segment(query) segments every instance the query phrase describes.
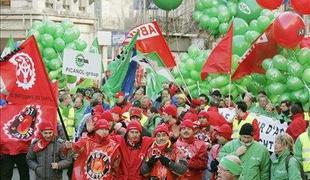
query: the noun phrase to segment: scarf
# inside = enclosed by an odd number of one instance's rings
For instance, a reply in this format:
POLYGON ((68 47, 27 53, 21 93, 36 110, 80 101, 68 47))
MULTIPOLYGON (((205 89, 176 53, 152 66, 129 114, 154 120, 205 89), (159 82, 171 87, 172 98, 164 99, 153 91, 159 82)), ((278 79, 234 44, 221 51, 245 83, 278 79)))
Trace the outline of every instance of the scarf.
POLYGON ((45 149, 52 141, 46 141, 44 137, 43 137, 41 133, 39 133, 38 138, 37 136, 38 140, 35 144, 33 150, 35 153, 39 152, 45 149))

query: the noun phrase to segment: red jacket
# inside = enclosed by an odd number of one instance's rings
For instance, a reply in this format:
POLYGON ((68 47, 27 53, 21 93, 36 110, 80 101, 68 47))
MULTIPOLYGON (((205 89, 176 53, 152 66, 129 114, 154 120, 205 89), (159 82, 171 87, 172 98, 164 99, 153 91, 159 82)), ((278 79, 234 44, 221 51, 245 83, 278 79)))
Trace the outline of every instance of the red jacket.
POLYGON ((120 167, 118 172, 117 173, 117 180, 141 180, 144 178, 143 177, 140 173, 140 168, 144 159, 146 156, 148 148, 149 148, 153 141, 153 139, 148 137, 144 137, 143 136, 141 145, 139 148, 135 148, 131 147, 125 142, 125 138, 121 136, 118 135, 113 138, 120 144, 120 149, 122 161, 120 163, 120 167))
POLYGON ((114 141, 110 139, 105 139, 100 142, 96 141, 93 136, 87 136, 89 137, 82 138, 77 142, 73 144, 73 149, 78 155, 78 156, 74 163, 73 171, 72 176, 72 180, 87 180, 92 178, 97 177, 97 179, 112 180, 116 179, 116 172, 118 172, 119 163, 121 159, 120 158, 119 145, 114 141))
POLYGON ((199 180, 203 178, 203 173, 207 167, 207 158, 208 160, 207 147, 204 141, 196 140, 194 137, 190 140, 185 140, 181 138, 177 139, 176 145, 182 152, 188 161, 188 170, 184 175, 179 178, 182 180, 199 180))
POLYGON ((300 113, 293 115, 291 119, 293 120, 292 121, 288 127, 286 131, 289 135, 291 135, 294 140, 295 141, 298 137, 301 134, 306 131, 307 127, 307 123, 304 118, 304 114, 303 113, 300 113))
POLYGON ((227 124, 229 124, 223 116, 218 112, 218 108, 213 107, 209 107, 207 113, 206 111, 205 116, 207 119, 209 124, 214 127, 219 126, 220 126, 226 123, 227 124))

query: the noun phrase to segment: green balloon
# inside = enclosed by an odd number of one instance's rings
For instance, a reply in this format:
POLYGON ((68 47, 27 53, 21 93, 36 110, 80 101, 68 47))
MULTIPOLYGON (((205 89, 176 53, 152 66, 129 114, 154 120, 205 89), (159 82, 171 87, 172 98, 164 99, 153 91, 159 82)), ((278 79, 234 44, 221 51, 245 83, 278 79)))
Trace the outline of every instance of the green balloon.
POLYGON ((267 87, 269 91, 272 95, 279 95, 283 93, 283 91, 284 93, 286 89, 284 85, 280 83, 276 82, 274 83, 273 83, 267 86, 267 87))
POLYGON ((209 28, 213 30, 217 29, 219 25, 219 20, 215 17, 211 17, 209 21, 209 28))
POLYGON ((250 45, 246 40, 244 36, 242 35, 235 35, 233 38, 233 53, 241 57, 242 57, 245 52, 246 52, 250 45))
POLYGON ((247 42, 251 43, 261 35, 257 32, 255 31, 247 31, 245 34, 245 38, 247 41, 247 42))
POLYGON ((76 46, 74 42, 73 42, 66 44, 66 48, 65 46, 66 49, 71 49, 76 50, 76 46))
POLYGON ((300 98, 303 94, 308 93, 303 90, 305 89, 301 89, 296 91, 291 92, 290 97, 292 101, 300 101, 300 98))
POLYGON ((272 61, 273 67, 274 67, 282 71, 286 71, 287 69, 288 62, 286 58, 284 56, 280 55, 275 55, 277 56, 274 56, 272 61))
POLYGON ((62 70, 60 67, 59 69, 52 71, 51 70, 48 74, 49 79, 52 80, 56 79, 59 73, 60 74, 62 70))
POLYGON ((48 68, 49 69, 53 71, 58 69, 61 68, 62 64, 61 60, 58 58, 53 59, 49 60, 47 64, 48 68))
POLYGON ((196 83, 193 79, 189 78, 186 78, 188 79, 185 79, 186 84, 189 85, 195 85, 196 87, 196 83))
POLYGON ((38 20, 32 22, 32 28, 35 28, 39 26, 43 25, 41 21, 36 21, 38 20))
POLYGON ((255 74, 251 74, 253 75, 251 76, 253 80, 261 84, 266 84, 266 80, 267 81, 265 77, 265 75, 254 73, 255 74))
POLYGON ((218 12, 220 12, 217 17, 220 23, 227 22, 228 22, 231 17, 230 13, 227 7, 223 5, 222 5, 218 7, 218 12))
POLYGON ((76 76, 69 75, 65 76, 67 77, 67 82, 71 84, 76 82, 77 78, 76 76))
POLYGON ((33 28, 36 30, 41 34, 44 34, 45 32, 44 24, 42 23, 37 25, 33 28))
POLYGON ((201 11, 205 9, 204 5, 201 1, 197 1, 195 5, 195 10, 197 11, 201 11))
POLYGON ((191 72, 191 69, 192 71, 195 67, 195 61, 191 59, 190 59, 186 62, 186 66, 185 69, 190 72, 191 72))
POLYGON ((61 25, 57 24, 56 27, 55 31, 53 35, 54 38, 61 38, 62 37, 64 33, 64 29, 61 25))
POLYGON ((43 46, 40 42, 38 43, 37 44, 39 49, 41 53, 42 55, 43 53, 44 47, 43 46))
POLYGON ((209 26, 210 17, 207 15, 203 15, 200 19, 199 25, 202 29, 207 30, 209 26))
POLYGON ((237 4, 233 2, 229 1, 227 4, 227 6, 231 15, 231 16, 235 16, 237 13, 237 4))
POLYGON ((76 49, 77 50, 82 51, 87 47, 87 43, 83 40, 78 39, 78 40, 75 41, 76 49))
POLYGON ((199 21, 200 19, 203 15, 204 14, 200 11, 194 11, 192 17, 194 21, 199 21))
POLYGON ((288 93, 285 93, 281 94, 279 98, 279 102, 281 102, 285 100, 291 101, 290 100, 290 94, 288 93))
POLYGON ((181 62, 186 62, 190 57, 191 56, 187 53, 183 53, 180 58, 181 62))
POLYGON ((232 58, 232 71, 234 72, 237 68, 239 64, 240 58, 239 56, 235 55, 233 55, 232 58))
POLYGON ((54 49, 58 52, 62 52, 64 49, 66 45, 63 39, 59 38, 58 38, 54 40, 53 45, 54 49))
POLYGON ((180 85, 183 83, 181 78, 177 78, 175 79, 177 84, 180 85))
POLYGON ((274 68, 271 68, 267 70, 266 73, 266 77, 268 81, 273 82, 278 82, 282 80, 282 74, 279 70, 274 68))
POLYGON ((68 19, 64 19, 61 23, 61 25, 65 30, 68 29, 72 28, 74 25, 72 21, 68 19))
POLYGON ((249 30, 255 31, 258 32, 262 32, 259 27, 258 25, 258 21, 256 20, 252 20, 249 25, 249 30))
POLYGON ((199 81, 200 79, 200 73, 198 71, 192 70, 190 73, 192 79, 196 81, 199 81))
POLYGON ((305 65, 303 64, 310 63, 310 49, 308 48, 302 48, 300 52, 299 51, 298 59, 299 63, 305 65))
POLYGON ((69 29, 65 30, 65 31, 62 38, 63 38, 63 39, 66 43, 67 44, 75 40, 75 34, 73 33, 75 33, 72 29, 69 29))
POLYGON ((273 67, 273 62, 271 58, 267 58, 263 61, 262 66, 264 69, 266 71, 273 67))
POLYGON ((54 34, 56 30, 56 26, 55 22, 49 20, 42 22, 44 23, 44 27, 45 33, 47 33, 51 35, 55 35, 54 34))
POLYGON ((260 32, 262 32, 271 24, 271 20, 267 17, 265 16, 261 16, 257 19, 258 25, 259 30, 260 28, 260 32))
POLYGON ((252 21, 251 20, 255 19, 259 16, 262 9, 256 2, 257 1, 251 0, 240 0, 240 1, 237 8, 237 16, 247 21, 248 23, 252 21))
POLYGON ((38 31, 34 29, 30 29, 28 32, 27 37, 31 37, 29 36, 34 35, 35 38, 37 42, 40 42, 41 38, 41 36, 39 32, 40 31, 38 31))
POLYGON ((288 69, 288 73, 293 76, 302 77, 304 69, 298 62, 291 62, 290 64, 289 62, 288 69))
POLYGON ((45 48, 43 51, 43 56, 48 60, 49 60, 53 59, 57 57, 57 54, 53 48, 45 48))
POLYGON ((298 77, 290 76, 289 78, 288 76, 287 83, 287 88, 294 91, 298 90, 304 87, 303 83, 298 77))
POLYGON ((216 7, 212 7, 212 8, 205 10, 204 13, 205 13, 210 17, 217 17, 218 15, 218 11, 216 7))
POLYGON ((248 31, 248 25, 246 21, 240 18, 235 18, 234 21, 234 35, 241 35, 246 34, 244 33, 248 31))
POLYGON ((154 4, 161 9, 168 11, 178 8, 181 4, 183 0, 154 0, 154 4))
POLYGON ((41 39, 41 44, 45 47, 52 47, 53 45, 53 37, 49 34, 44 34, 42 35, 40 41, 41 39))
POLYGON ((306 69, 305 69, 302 76, 302 79, 310 85, 310 67, 306 69))
POLYGON ((219 88, 224 86, 228 84, 229 82, 229 78, 222 75, 220 76, 219 76, 215 79, 216 83, 215 81, 216 85, 215 83, 216 87, 218 87, 219 88))
POLYGON ((248 86, 246 86, 248 90, 254 94, 256 94, 261 90, 261 86, 258 82, 254 81, 250 81, 252 82, 248 82, 250 83, 246 85, 248 86))
POLYGON ((61 81, 58 85, 58 87, 61 91, 61 89, 65 89, 65 88, 67 84, 67 83, 68 82, 64 81, 62 83, 61 81))
POLYGON ((303 89, 303 93, 298 94, 299 96, 298 95, 298 100, 302 103, 306 103, 310 102, 309 96, 309 92, 305 89, 303 89))
POLYGON ((73 36, 74 40, 78 39, 80 35, 80 33, 79 29, 78 29, 74 27, 71 29, 73 32, 73 36))
MULTIPOLYGON (((201 3, 203 4, 204 8, 211 8, 213 6, 213 2, 212 1, 214 0, 200 0, 201 3)), ((198 1, 198 2, 199 2, 200 1, 198 1)))
POLYGON ((229 25, 228 23, 224 22, 225 23, 221 23, 219 26, 219 30, 220 34, 224 34, 228 31, 229 25))
POLYGON ((188 48, 188 54, 189 54, 191 58, 196 59, 194 58, 198 57, 199 53, 200 53, 200 49, 195 45, 194 44, 192 45, 188 48))

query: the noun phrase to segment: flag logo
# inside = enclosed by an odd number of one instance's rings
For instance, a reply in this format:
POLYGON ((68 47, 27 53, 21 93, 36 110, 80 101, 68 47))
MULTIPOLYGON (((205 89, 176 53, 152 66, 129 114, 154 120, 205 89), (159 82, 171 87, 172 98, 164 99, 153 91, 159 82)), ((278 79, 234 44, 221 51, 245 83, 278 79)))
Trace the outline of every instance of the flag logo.
POLYGON ((89 177, 91 179, 100 179, 106 176, 110 171, 110 158, 107 154, 106 152, 100 151, 95 151, 91 153, 87 159, 86 166, 86 171, 87 177, 89 177))
POLYGON ((89 63, 87 59, 82 55, 84 54, 78 54, 75 59, 76 65, 80 67, 83 67, 85 63, 88 64, 89 63))
POLYGON ((8 61, 16 66, 16 82, 17 86, 25 90, 29 90, 34 84, 36 80, 36 77, 34 63, 32 59, 28 54, 22 52, 16 54, 8 61))
POLYGON ((33 136, 34 132, 35 123, 39 113, 39 107, 31 106, 26 106, 20 113, 7 122, 4 126, 4 131, 10 138, 14 138, 20 140, 28 141, 33 136))
POLYGON ((239 7, 240 11, 244 13, 249 15, 250 13, 251 15, 251 11, 247 4, 246 4, 242 2, 239 4, 239 7))

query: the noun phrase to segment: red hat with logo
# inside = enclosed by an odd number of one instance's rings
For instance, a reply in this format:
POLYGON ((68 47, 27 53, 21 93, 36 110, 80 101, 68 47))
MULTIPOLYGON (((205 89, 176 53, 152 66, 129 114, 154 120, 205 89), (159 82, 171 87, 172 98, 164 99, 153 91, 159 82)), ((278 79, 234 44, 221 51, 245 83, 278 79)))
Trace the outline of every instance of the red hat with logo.
POLYGON ((142 118, 142 109, 136 107, 132 107, 130 111, 130 117, 136 116, 140 118, 142 118))
POLYGON ((115 98, 124 97, 126 95, 122 92, 120 91, 116 93, 115 94, 115 98))
POLYGON ((102 129, 109 129, 109 124, 107 120, 105 119, 99 118, 101 119, 98 119, 95 123, 95 130, 102 129))
POLYGON ((102 114, 102 118, 108 121, 109 122, 113 121, 113 117, 111 112, 109 111, 104 111, 102 114))
POLYGON ((128 125, 126 131, 127 129, 127 133, 131 130, 136 129, 134 130, 138 130, 141 134, 142 130, 142 126, 140 122, 138 121, 131 121, 128 125))
POLYGON ((230 140, 231 140, 232 133, 232 129, 230 125, 226 124, 224 124, 220 126, 215 128, 215 130, 218 134, 219 135, 224 137, 225 139, 230 140))
POLYGON ((52 123, 48 121, 44 121, 42 122, 38 125, 38 129, 41 131, 48 130, 53 130, 54 132, 55 129, 52 124, 52 123))
POLYGON ((168 136, 169 135, 169 131, 168 127, 164 124, 161 124, 157 126, 153 133, 154 138, 155 137, 157 133, 161 132, 165 132, 168 136))
POLYGON ((115 106, 109 110, 111 111, 109 112, 117 114, 120 116, 122 115, 122 108, 118 106, 115 106))
POLYGON ((199 111, 198 118, 199 118, 203 117, 208 119, 209 116, 207 111, 201 111, 200 113, 199 111))
POLYGON ((168 105, 168 106, 164 108, 163 112, 169 115, 171 115, 171 116, 176 118, 177 116, 177 110, 176 106, 172 105, 168 105))
POLYGON ((187 127, 193 129, 194 129, 194 124, 191 120, 187 119, 183 121, 182 122, 180 126, 181 129, 187 127))
POLYGON ((184 115, 183 120, 189 119, 194 122, 198 120, 198 115, 190 112, 188 112, 184 115))
POLYGON ((192 99, 191 103, 192 105, 192 106, 196 107, 201 105, 201 101, 198 99, 192 99))

